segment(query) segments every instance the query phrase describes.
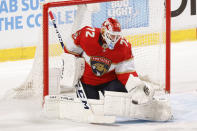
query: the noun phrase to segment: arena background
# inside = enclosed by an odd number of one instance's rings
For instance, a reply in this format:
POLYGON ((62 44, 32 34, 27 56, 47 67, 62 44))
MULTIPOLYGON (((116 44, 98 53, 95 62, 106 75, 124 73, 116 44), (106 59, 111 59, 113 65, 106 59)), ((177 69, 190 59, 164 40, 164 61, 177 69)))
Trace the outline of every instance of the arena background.
MULTIPOLYGON (((41 24, 41 16, 42 18, 40 3, 45 1, 43 0, 10 0, 8 1, 4 0, 0 0, 0 40, 1 38, 0 47, 0 62, 9 61, 28 59, 34 58, 36 47, 36 45, 39 41, 40 30, 41 24)), ((184 41, 197 41, 197 8, 196 10, 197 5, 196 0, 172 0, 171 3, 172 17, 171 21, 172 29, 171 36, 171 40, 173 44, 177 44, 184 41)), ((149 8, 148 3, 152 0, 137 0, 145 5, 133 5, 135 2, 135 0, 125 0, 128 2, 127 9, 127 15, 132 16, 129 13, 129 8, 138 7, 138 9, 143 8, 149 8)), ((68 26, 73 23, 73 20, 75 11, 74 9, 70 9, 65 11, 65 20, 62 22, 68 26)), ((114 8, 111 4, 107 5, 108 9, 108 14, 104 17, 102 16, 100 23, 97 20, 95 23, 93 18, 92 23, 95 26, 99 26, 102 21, 109 16, 114 14, 109 14, 110 10, 114 8)), ((137 28, 132 23, 125 25, 123 19, 121 24, 124 29, 137 28)), ((145 18, 140 26, 148 26, 148 17, 149 13, 142 15, 147 15, 147 19, 145 18)), ((98 12, 97 16, 100 14, 98 12)), ((157 18, 157 16, 154 17, 157 18)))

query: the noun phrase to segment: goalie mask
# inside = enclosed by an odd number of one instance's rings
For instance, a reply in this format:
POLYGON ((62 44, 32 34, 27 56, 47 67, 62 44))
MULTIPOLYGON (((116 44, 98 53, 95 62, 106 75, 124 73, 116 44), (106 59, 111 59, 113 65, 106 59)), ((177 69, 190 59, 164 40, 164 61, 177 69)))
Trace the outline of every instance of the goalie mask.
POLYGON ((121 37, 121 29, 120 24, 116 19, 112 18, 108 18, 102 25, 101 29, 101 33, 103 38, 108 46, 109 49, 113 50, 115 46, 115 45, 121 37))

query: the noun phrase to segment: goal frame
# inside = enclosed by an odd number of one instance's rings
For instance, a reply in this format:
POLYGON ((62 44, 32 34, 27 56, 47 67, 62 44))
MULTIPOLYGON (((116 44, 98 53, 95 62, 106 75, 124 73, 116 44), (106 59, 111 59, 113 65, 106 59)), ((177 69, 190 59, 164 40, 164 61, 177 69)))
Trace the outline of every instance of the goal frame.
MULTIPOLYGON (((48 41, 49 33, 49 29, 48 31, 49 23, 48 25, 49 21, 48 10, 53 7, 63 6, 67 6, 84 4, 99 3, 103 2, 118 1, 122 1, 120 0, 69 0, 67 1, 56 2, 52 2, 44 3, 43 6, 43 46, 43 97, 47 96, 49 93, 49 44, 48 46, 49 39, 48 41)), ((165 7, 166 5, 166 28, 165 26, 166 32, 166 60, 165 83, 165 89, 167 93, 170 93, 170 54, 171 34, 171 0, 166 0, 165 7)))

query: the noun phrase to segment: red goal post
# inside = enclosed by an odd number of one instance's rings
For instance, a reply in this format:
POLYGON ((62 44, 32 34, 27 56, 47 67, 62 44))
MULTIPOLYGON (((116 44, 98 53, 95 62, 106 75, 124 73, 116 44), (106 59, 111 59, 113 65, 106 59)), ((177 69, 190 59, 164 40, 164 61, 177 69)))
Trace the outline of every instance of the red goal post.
POLYGON ((171 54, 171 0, 166 0, 166 86, 165 88, 168 93, 170 93, 170 89, 171 85, 170 86, 171 81, 169 80, 171 80, 171 76, 170 69, 171 61, 170 63, 171 57, 170 58, 171 54))
MULTIPOLYGON (((49 17, 48 13, 49 9, 55 7, 68 6, 84 4, 88 4, 97 3, 115 1, 119 1, 117 0, 69 0, 67 1, 61 1, 47 2, 43 4, 43 85, 44 87, 43 92, 43 96, 45 96, 49 94, 49 17)), ((165 45, 166 43, 165 50, 165 54, 166 52, 165 59, 165 88, 166 92, 170 93, 170 31, 171 33, 170 24, 170 19, 171 15, 170 8, 170 0, 165 0, 165 4, 166 8, 165 13, 166 18, 165 19, 165 45)), ((55 37, 57 36, 52 36, 55 37)))

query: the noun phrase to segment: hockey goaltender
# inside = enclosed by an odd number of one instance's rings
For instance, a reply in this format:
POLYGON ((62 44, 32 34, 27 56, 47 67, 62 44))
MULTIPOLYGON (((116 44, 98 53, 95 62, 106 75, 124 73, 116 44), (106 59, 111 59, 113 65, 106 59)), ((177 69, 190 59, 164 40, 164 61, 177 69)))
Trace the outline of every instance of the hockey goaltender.
MULTIPOLYGON (((113 18, 109 18, 103 22, 101 28, 94 28, 87 26, 82 27, 80 29, 76 26, 70 38, 66 38, 68 39, 64 48, 65 53, 61 55, 63 61, 62 74, 60 83, 68 88, 75 89, 76 93, 76 97, 64 94, 56 95, 49 95, 45 97, 44 111, 46 116, 50 117, 54 117, 62 119, 69 119, 75 121, 93 123, 114 123, 117 117, 122 117, 154 121, 169 121, 172 117, 171 109, 168 98, 154 98, 155 91, 151 84, 140 79, 134 67, 134 58, 131 45, 121 34, 121 26, 117 19, 113 18)), ((77 15, 83 15, 86 6, 82 5, 77 9, 77 15)), ((58 30, 51 12, 51 14, 54 26, 58 30)), ((56 33, 60 33, 57 30, 56 33)))

